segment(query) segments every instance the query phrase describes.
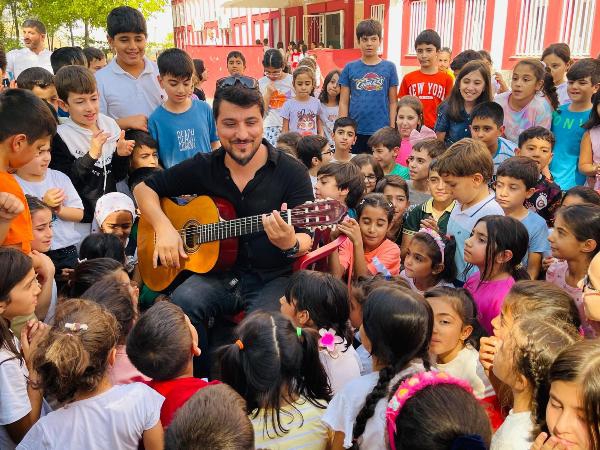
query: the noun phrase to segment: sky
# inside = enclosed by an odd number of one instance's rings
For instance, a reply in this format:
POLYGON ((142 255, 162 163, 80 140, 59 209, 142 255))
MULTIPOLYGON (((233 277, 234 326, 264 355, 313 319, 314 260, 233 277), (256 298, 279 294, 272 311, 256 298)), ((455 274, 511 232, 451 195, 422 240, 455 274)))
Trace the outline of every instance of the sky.
POLYGON ((147 21, 148 35, 148 41, 162 43, 165 39, 167 35, 173 31, 172 15, 171 10, 170 1, 162 12, 156 13, 147 21))

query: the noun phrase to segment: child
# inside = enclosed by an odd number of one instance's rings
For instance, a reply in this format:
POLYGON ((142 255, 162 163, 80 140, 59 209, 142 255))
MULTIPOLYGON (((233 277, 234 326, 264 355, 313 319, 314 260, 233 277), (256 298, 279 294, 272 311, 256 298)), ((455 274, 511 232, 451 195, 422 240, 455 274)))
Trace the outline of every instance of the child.
POLYGON ((398 388, 394 390, 385 413, 390 450, 420 449, 425 450, 484 449, 490 448, 491 430, 486 411, 473 395, 470 386, 462 380, 452 377, 445 373, 425 372, 414 375, 398 384, 398 388))
POLYGON ((383 171, 372 155, 366 154, 360 154, 351 159, 351 163, 355 164, 360 170, 364 177, 365 185, 365 194, 368 194, 374 191, 376 185, 383 177, 383 171))
POLYGON ((77 262, 77 246, 81 241, 81 237, 76 230, 76 223, 80 222, 84 214, 84 206, 80 197, 68 176, 61 172, 48 167, 51 161, 51 153, 50 148, 42 148, 34 159, 25 165, 17 169, 16 178, 25 193, 43 200, 46 205, 52 209, 50 216, 54 215, 52 226, 54 233, 54 238, 50 247, 44 250, 54 263, 56 274, 62 274, 62 269, 72 269, 77 262))
POLYGON ((276 144, 276 148, 285 152, 297 158, 297 149, 299 141, 302 137, 299 133, 293 132, 289 132, 287 133, 281 133, 278 138, 276 144))
POLYGON ((590 263, 586 277, 580 282, 582 291, 583 302, 587 316, 592 320, 600 320, 600 302, 597 301, 600 290, 598 287, 600 287, 600 257, 597 253, 590 263))
POLYGON ((340 281, 329 274, 302 270, 294 273, 287 284, 284 296, 280 299, 281 313, 292 320, 293 324, 304 329, 309 328, 319 332, 319 357, 328 378, 332 393, 337 393, 349 382, 360 376, 361 370, 360 360, 352 345, 352 331, 349 321, 349 309, 348 288, 340 281))
POLYGON ((202 101, 206 101, 206 95, 203 89, 202 90, 202 85, 207 81, 208 77, 208 71, 205 66, 203 60, 194 58, 193 61, 194 66, 193 89, 193 93, 198 99, 202 101))
POLYGON ((282 131, 283 120, 280 114, 282 108, 287 100, 293 97, 293 76, 283 71, 285 64, 280 52, 275 49, 270 49, 265 51, 262 63, 264 68, 264 76, 258 80, 260 90, 266 109, 266 114, 264 120, 264 138, 275 147, 278 138, 282 131))
POLYGON ((325 137, 317 135, 309 135, 301 138, 297 147, 297 157, 307 168, 310 176, 313 189, 316 187, 317 181, 317 173, 322 166, 331 162, 333 152, 330 148, 327 140, 325 137))
POLYGON ((317 182, 314 190, 316 199, 325 199, 329 198, 337 200, 345 204, 348 208, 348 216, 355 217, 356 215, 355 209, 365 190, 365 186, 362 175, 357 166, 349 163, 336 163, 332 162, 321 166, 317 173, 317 182))
POLYGON ((381 44, 382 34, 382 26, 377 20, 370 19, 359 22, 356 28, 356 36, 361 52, 361 59, 346 64, 340 76, 339 83, 341 87, 339 107, 339 117, 350 117, 358 123, 356 143, 353 148, 353 153, 368 153, 368 140, 378 130, 387 126, 393 126, 396 118, 396 101, 398 82, 398 77, 395 65, 388 61, 382 60, 378 55, 378 50, 381 44))
POLYGON ((107 65, 106 57, 103 51, 97 48, 91 47, 87 47, 83 49, 83 50, 87 63, 87 67, 94 73, 101 69, 107 65))
POLYGON ((125 249, 120 239, 116 236, 112 234, 98 233, 92 233, 85 238, 81 243, 79 254, 79 260, 80 262, 101 258, 109 258, 114 260, 123 265, 125 264, 125 249))
POLYGON ((453 85, 453 78, 445 72, 439 70, 438 63, 438 58, 441 45, 441 39, 438 33, 430 28, 421 32, 417 37, 414 44, 415 50, 420 67, 420 69, 409 73, 403 77, 399 93, 400 98, 406 95, 416 96, 422 102, 424 111, 423 122, 425 126, 433 129, 436 121, 436 116, 438 107, 450 93, 453 85))
POLYGON ((441 236, 433 229, 422 228, 413 236, 403 256, 404 270, 400 273, 408 282, 411 288, 421 294, 432 288, 440 286, 451 286, 456 276, 456 268, 454 262, 455 243, 452 237, 441 236))
POLYGON ((447 47, 442 47, 438 53, 438 68, 440 72, 445 72, 452 77, 454 81, 454 75, 450 68, 450 62, 452 59, 452 50, 447 47))
POLYGON ((518 147, 515 151, 516 156, 525 156, 532 159, 537 163, 540 173, 540 177, 536 185, 534 194, 525 202, 525 206, 531 211, 537 212, 541 217, 545 219, 549 228, 553 227, 555 211, 560 207, 562 196, 562 190, 555 182, 547 178, 544 173, 549 173, 548 166, 553 156, 553 148, 555 141, 553 133, 548 129, 541 127, 532 127, 522 132, 519 136, 518 147))
POLYGON ((99 112, 98 97, 94 75, 87 68, 79 66, 66 66, 56 74, 55 79, 62 109, 69 113, 70 117, 60 124, 52 144, 52 158, 50 162, 51 168, 62 172, 69 176, 83 203, 84 213, 80 225, 76 225, 76 229, 84 238, 89 232, 96 202, 103 194, 116 191, 116 182, 124 178, 127 173, 128 158, 131 153, 134 143, 125 139, 122 131, 115 120, 99 112))
POLYGON ((227 69, 228 73, 232 76, 243 76, 246 68, 246 60, 243 54, 239 51, 230 51, 227 56, 227 69))
POLYGON ((164 398, 142 383, 112 386, 109 377, 109 366, 114 363, 118 334, 118 325, 113 315, 101 306, 87 300, 71 299, 60 303, 57 309, 55 324, 36 349, 33 355, 32 366, 38 375, 35 386, 64 406, 41 418, 30 430, 19 445, 19 449, 58 448, 104 448, 137 449, 141 440, 146 449, 158 449, 163 447, 163 431, 159 416, 164 398))
POLYGON ((495 356, 493 370, 496 377, 511 388, 513 400, 512 408, 504 422, 493 436, 490 449, 497 450, 508 448, 520 450, 530 450, 535 436, 541 431, 533 426, 536 416, 543 417, 541 401, 544 397, 548 382, 548 373, 553 362, 560 351, 577 341, 579 336, 576 329, 565 324, 525 318, 515 322, 510 331, 503 340, 495 356))
POLYGON ((516 144, 519 134, 528 128, 535 126, 541 126, 549 129, 552 122, 552 112, 556 107, 558 102, 551 75, 545 71, 545 68, 541 61, 529 58, 518 61, 513 70, 511 84, 511 90, 497 95, 494 101, 502 106, 504 113, 504 137, 516 144))
POLYGON ((219 146, 215 123, 212 110, 207 103, 191 99, 190 94, 194 67, 191 58, 182 50, 174 48, 165 50, 158 58, 159 78, 160 84, 167 94, 167 99, 165 103, 157 107, 148 119, 148 128, 149 132, 158 145, 158 154, 163 167, 169 168, 199 153, 208 153, 219 146))
POLYGON ((134 142, 133 150, 130 156, 129 167, 129 172, 131 173, 137 169, 146 167, 155 168, 159 168, 158 153, 158 144, 149 133, 138 130, 128 130, 125 134, 125 138, 134 142))
POLYGON ((373 156, 383 169, 384 175, 398 175, 407 180, 409 179, 409 169, 395 162, 401 142, 400 135, 396 129, 392 127, 386 126, 376 131, 368 140, 368 146, 372 149, 373 156))
POLYGON ((348 280, 371 274, 398 275, 400 271, 400 250, 397 245, 386 237, 394 215, 394 207, 383 194, 367 194, 357 206, 357 220, 349 218, 337 226, 338 231, 349 238, 329 256, 330 271, 337 279, 346 276, 348 280))
POLYGON ((584 333, 588 337, 596 337, 600 331, 600 322, 588 320, 582 303, 582 290, 579 286, 579 281, 585 277, 591 260, 600 250, 600 207, 595 205, 581 204, 561 208, 557 212, 554 229, 548 238, 552 252, 552 256, 557 259, 549 267, 546 274, 546 280, 566 290, 574 299, 579 309, 584 333))
POLYGON ((197 332, 179 306, 168 302, 158 302, 145 312, 133 327, 127 338, 127 352, 134 366, 153 381, 146 383, 166 398, 161 409, 161 422, 164 427, 168 428, 175 415, 176 411, 197 391, 216 382, 209 383, 203 380, 193 377, 192 357, 200 355, 197 332))
POLYGON ((192 450, 196 449, 229 450, 234 448, 240 450, 254 450, 254 431, 246 410, 246 404, 243 398, 229 386, 225 384, 218 384, 199 390, 180 408, 180 412, 171 424, 165 433, 165 450, 192 450))
POLYGON ((125 271, 123 265, 115 259, 106 257, 87 260, 82 260, 75 268, 69 276, 69 280, 64 293, 63 297, 68 298, 77 298, 82 296, 84 292, 97 282, 107 277, 114 277, 124 284, 131 284, 129 276, 125 271))
POLYGON ((107 17, 107 26, 108 44, 113 50, 115 56, 104 69, 100 70, 96 75, 97 79, 100 112, 116 120, 122 130, 137 129, 148 132, 147 119, 154 110, 163 103, 166 97, 158 82, 159 73, 156 64, 145 56, 145 50, 147 39, 147 30, 145 18, 140 11, 128 6, 120 6, 111 10, 107 17))
POLYGON ((600 193, 596 191, 591 188, 584 186, 575 186, 564 193, 560 206, 570 206, 578 204, 589 204, 593 205, 600 206, 600 193))
POLYGON ((421 102, 417 97, 407 95, 398 100, 398 111, 396 121, 396 126, 401 138, 401 144, 395 161, 403 166, 408 166, 407 159, 410 155, 413 143, 423 139, 437 138, 435 132, 429 128, 423 125, 423 106, 421 102))
POLYGON ((294 131, 304 136, 309 135, 323 135, 321 120, 319 116, 320 104, 319 100, 313 96, 315 87, 315 79, 314 72, 308 67, 303 66, 296 69, 293 74, 293 85, 295 92, 295 97, 286 101, 281 110, 280 114, 283 120, 282 132, 294 131))
POLYGON ((235 334, 238 338, 235 343, 223 346, 217 351, 220 364, 220 379, 231 386, 245 399, 254 429, 256 448, 304 448, 314 450, 323 450, 328 447, 329 437, 327 428, 321 419, 325 407, 331 396, 326 373, 320 362, 318 352, 317 333, 312 330, 293 327, 290 320, 278 313, 259 311, 250 315, 237 327, 235 334))
POLYGON ((554 180, 563 190, 567 190, 576 185, 582 185, 586 182, 584 174, 578 172, 580 149, 585 130, 582 126, 588 121, 593 106, 592 97, 598 90, 600 86, 600 62, 594 59, 588 58, 575 62, 567 71, 568 87, 567 92, 571 101, 570 104, 560 106, 553 115, 552 130, 556 139, 556 144, 554 148, 555 157, 550 163, 549 167, 554 180))
POLYGON ((465 242, 470 236, 474 226, 479 219, 488 215, 503 214, 503 211, 496 201, 494 193, 489 191, 488 184, 491 180, 493 175, 493 163, 491 155, 485 146, 480 142, 466 138, 453 145, 437 159, 437 170, 450 194, 456 202, 448 220, 447 233, 455 237, 457 245, 457 250, 455 254, 458 281, 462 282, 466 281, 467 275, 465 271, 466 265, 463 258, 465 242))
POLYGON ((477 319, 477 309, 473 299, 469 292, 462 288, 442 287, 435 287, 425 293, 425 297, 432 309, 434 320, 432 339, 429 350, 431 355, 435 356, 437 361, 435 367, 440 371, 468 382, 472 389, 475 397, 479 399, 484 399, 494 395, 493 389, 478 358, 479 338, 485 333, 477 319))
POLYGON ((541 59, 552 76, 554 85, 555 85, 558 99, 560 106, 571 102, 567 92, 568 86, 567 80, 565 75, 573 62, 571 58, 571 52, 567 43, 554 43, 545 48, 542 54, 541 59))
POLYGON ((581 143, 578 167, 580 173, 587 176, 586 185, 600 192, 600 94, 595 94, 592 99, 592 108, 589 120, 582 126, 585 130, 581 143))
POLYGON ((465 137, 471 137, 469 126, 470 122, 470 115, 475 106, 492 100, 491 77, 487 66, 481 61, 471 61, 461 70, 451 91, 449 97, 440 104, 437 111, 437 117, 434 130, 438 139, 442 141, 448 146, 465 137))
POLYGON ((458 77, 463 67, 470 62, 475 61, 484 61, 484 57, 477 51, 470 49, 462 51, 454 57, 450 64, 451 69, 455 78, 458 77))
POLYGON ((406 289, 383 287, 371 291, 363 307, 363 321, 360 329, 361 341, 365 347, 372 355, 374 372, 352 381, 333 397, 323 418, 324 422, 334 431, 333 448, 350 448, 353 442, 364 449, 385 449, 385 409, 388 402, 388 391, 403 378, 430 368, 427 349, 432 333, 432 310, 419 295, 406 289))
POLYGON ((505 82, 501 72, 495 70, 493 65, 493 61, 490 53, 486 50, 482 49, 477 52, 482 58, 483 62, 487 65, 492 77, 492 91, 493 95, 508 91, 508 87, 505 82))
POLYGON ((436 139, 424 139, 414 143, 410 155, 407 160, 410 178, 407 182, 409 189, 411 205, 418 205, 423 203, 431 198, 428 182, 429 178, 429 167, 432 161, 437 158, 447 150, 444 143, 436 139))
POLYGON ((527 253, 522 262, 532 280, 537 279, 541 271, 543 257, 550 253, 550 247, 547 239, 548 235, 548 228, 544 219, 536 213, 527 209, 524 205, 525 201, 535 192, 535 187, 540 174, 536 163, 531 158, 517 156, 504 161, 498 169, 495 185, 496 195, 496 200, 502 208, 506 216, 519 220, 526 228, 529 236, 527 253))
POLYGON ((319 95, 319 101, 321 102, 319 114, 323 129, 324 135, 328 140, 331 146, 334 147, 333 133, 334 133, 333 129, 335 121, 339 116, 340 87, 339 83, 340 71, 336 69, 328 73, 323 82, 323 88, 319 95))
POLYGON ((357 123, 352 119, 348 117, 340 117, 335 120, 333 128, 334 153, 332 161, 339 162, 349 162, 354 156, 351 151, 357 139, 357 123))
POLYGON ((383 194, 389 202, 393 205, 394 211, 393 217, 387 235, 387 237, 398 245, 402 243, 402 231, 405 213, 409 205, 409 190, 406 181, 401 177, 397 175, 386 175, 377 184, 374 192, 383 194))
POLYGON ((517 145, 501 136, 505 131, 504 122, 504 111, 498 103, 494 102, 483 102, 474 107, 471 113, 471 120, 470 131, 473 139, 483 142, 486 146, 492 157, 494 166, 494 174, 496 174, 499 165, 505 160, 514 156, 517 145))
POLYGON ((55 74, 63 67, 73 65, 83 66, 87 68, 87 63, 85 55, 80 47, 71 46, 69 47, 61 47, 52 52, 50 58, 52 69, 55 74))
POLYGON ((41 67, 32 67, 23 71, 16 80, 18 88, 30 90, 39 98, 45 101, 53 107, 55 111, 58 111, 58 97, 53 74, 41 67))
POLYGON ((511 217, 488 215, 479 219, 473 229, 471 237, 465 240, 464 261, 470 265, 478 268, 479 272, 472 275, 468 278, 464 286, 473 296, 479 312, 479 321, 488 334, 492 333, 491 320, 500 313, 501 306, 506 295, 515 282, 521 279, 528 279, 528 273, 519 265, 526 254, 528 238, 527 230, 522 223, 511 217))

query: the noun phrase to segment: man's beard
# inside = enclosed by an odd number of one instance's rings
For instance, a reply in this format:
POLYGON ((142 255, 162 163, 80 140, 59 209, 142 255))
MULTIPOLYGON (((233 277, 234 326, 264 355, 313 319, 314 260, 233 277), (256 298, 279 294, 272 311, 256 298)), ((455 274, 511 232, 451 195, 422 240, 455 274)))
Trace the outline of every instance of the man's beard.
MULTIPOLYGON (((242 157, 238 157, 231 148, 232 147, 227 147, 223 146, 226 152, 229 156, 232 159, 241 166, 245 166, 251 161, 258 150, 262 142, 260 140, 257 145, 256 143, 252 142, 253 147, 251 153, 246 156, 242 157)), ((230 144, 239 143, 239 141, 235 141, 230 144)))

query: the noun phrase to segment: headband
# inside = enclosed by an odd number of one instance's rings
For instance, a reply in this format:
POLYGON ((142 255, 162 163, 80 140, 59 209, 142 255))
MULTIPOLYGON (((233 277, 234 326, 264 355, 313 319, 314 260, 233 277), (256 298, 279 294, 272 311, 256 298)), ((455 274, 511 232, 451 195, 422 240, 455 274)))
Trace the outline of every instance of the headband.
POLYGON ((431 236, 439 247, 441 254, 441 263, 444 264, 444 255, 445 245, 441 236, 438 232, 430 228, 421 228, 418 233, 425 233, 431 236))
MULTIPOLYGON (((472 387, 466 381, 453 377, 443 372, 422 372, 414 375, 402 382, 390 400, 386 410, 386 415, 387 429, 390 447, 392 450, 396 450, 394 439, 394 435, 396 431, 396 419, 406 402, 420 391, 429 386, 445 384, 450 384, 459 386, 468 392, 472 394, 472 387)), ((481 447, 468 447, 474 449, 479 448, 486 449, 481 439, 481 447)), ((470 436, 458 436, 455 440, 462 440, 470 436)), ((467 447, 460 447, 461 449, 467 447)))
POLYGON ((420 141, 427 139, 437 139, 435 132, 426 126, 422 126, 420 131, 415 130, 417 129, 412 130, 409 136, 409 141, 411 146, 420 141))
POLYGON ((102 224, 111 213, 118 211, 127 211, 132 214, 132 218, 135 222, 136 216, 136 211, 135 206, 131 198, 125 194, 118 192, 111 192, 100 197, 96 203, 94 215, 94 222, 92 225, 92 231, 94 232, 99 231, 102 224))

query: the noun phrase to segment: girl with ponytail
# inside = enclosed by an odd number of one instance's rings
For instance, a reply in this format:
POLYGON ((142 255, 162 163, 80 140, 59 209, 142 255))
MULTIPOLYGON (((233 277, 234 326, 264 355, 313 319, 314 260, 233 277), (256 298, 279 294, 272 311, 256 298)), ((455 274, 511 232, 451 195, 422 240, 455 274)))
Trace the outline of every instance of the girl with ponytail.
POLYGON ((374 372, 363 376, 346 384, 342 390, 335 395, 328 407, 323 420, 335 433, 332 449, 339 450, 351 447, 355 449, 385 449, 385 412, 389 396, 403 379, 415 373, 431 369, 427 350, 432 334, 433 315, 430 307, 421 296, 407 289, 398 287, 380 287, 371 292, 363 306, 363 320, 360 330, 361 341, 365 348, 372 356, 374 372))

